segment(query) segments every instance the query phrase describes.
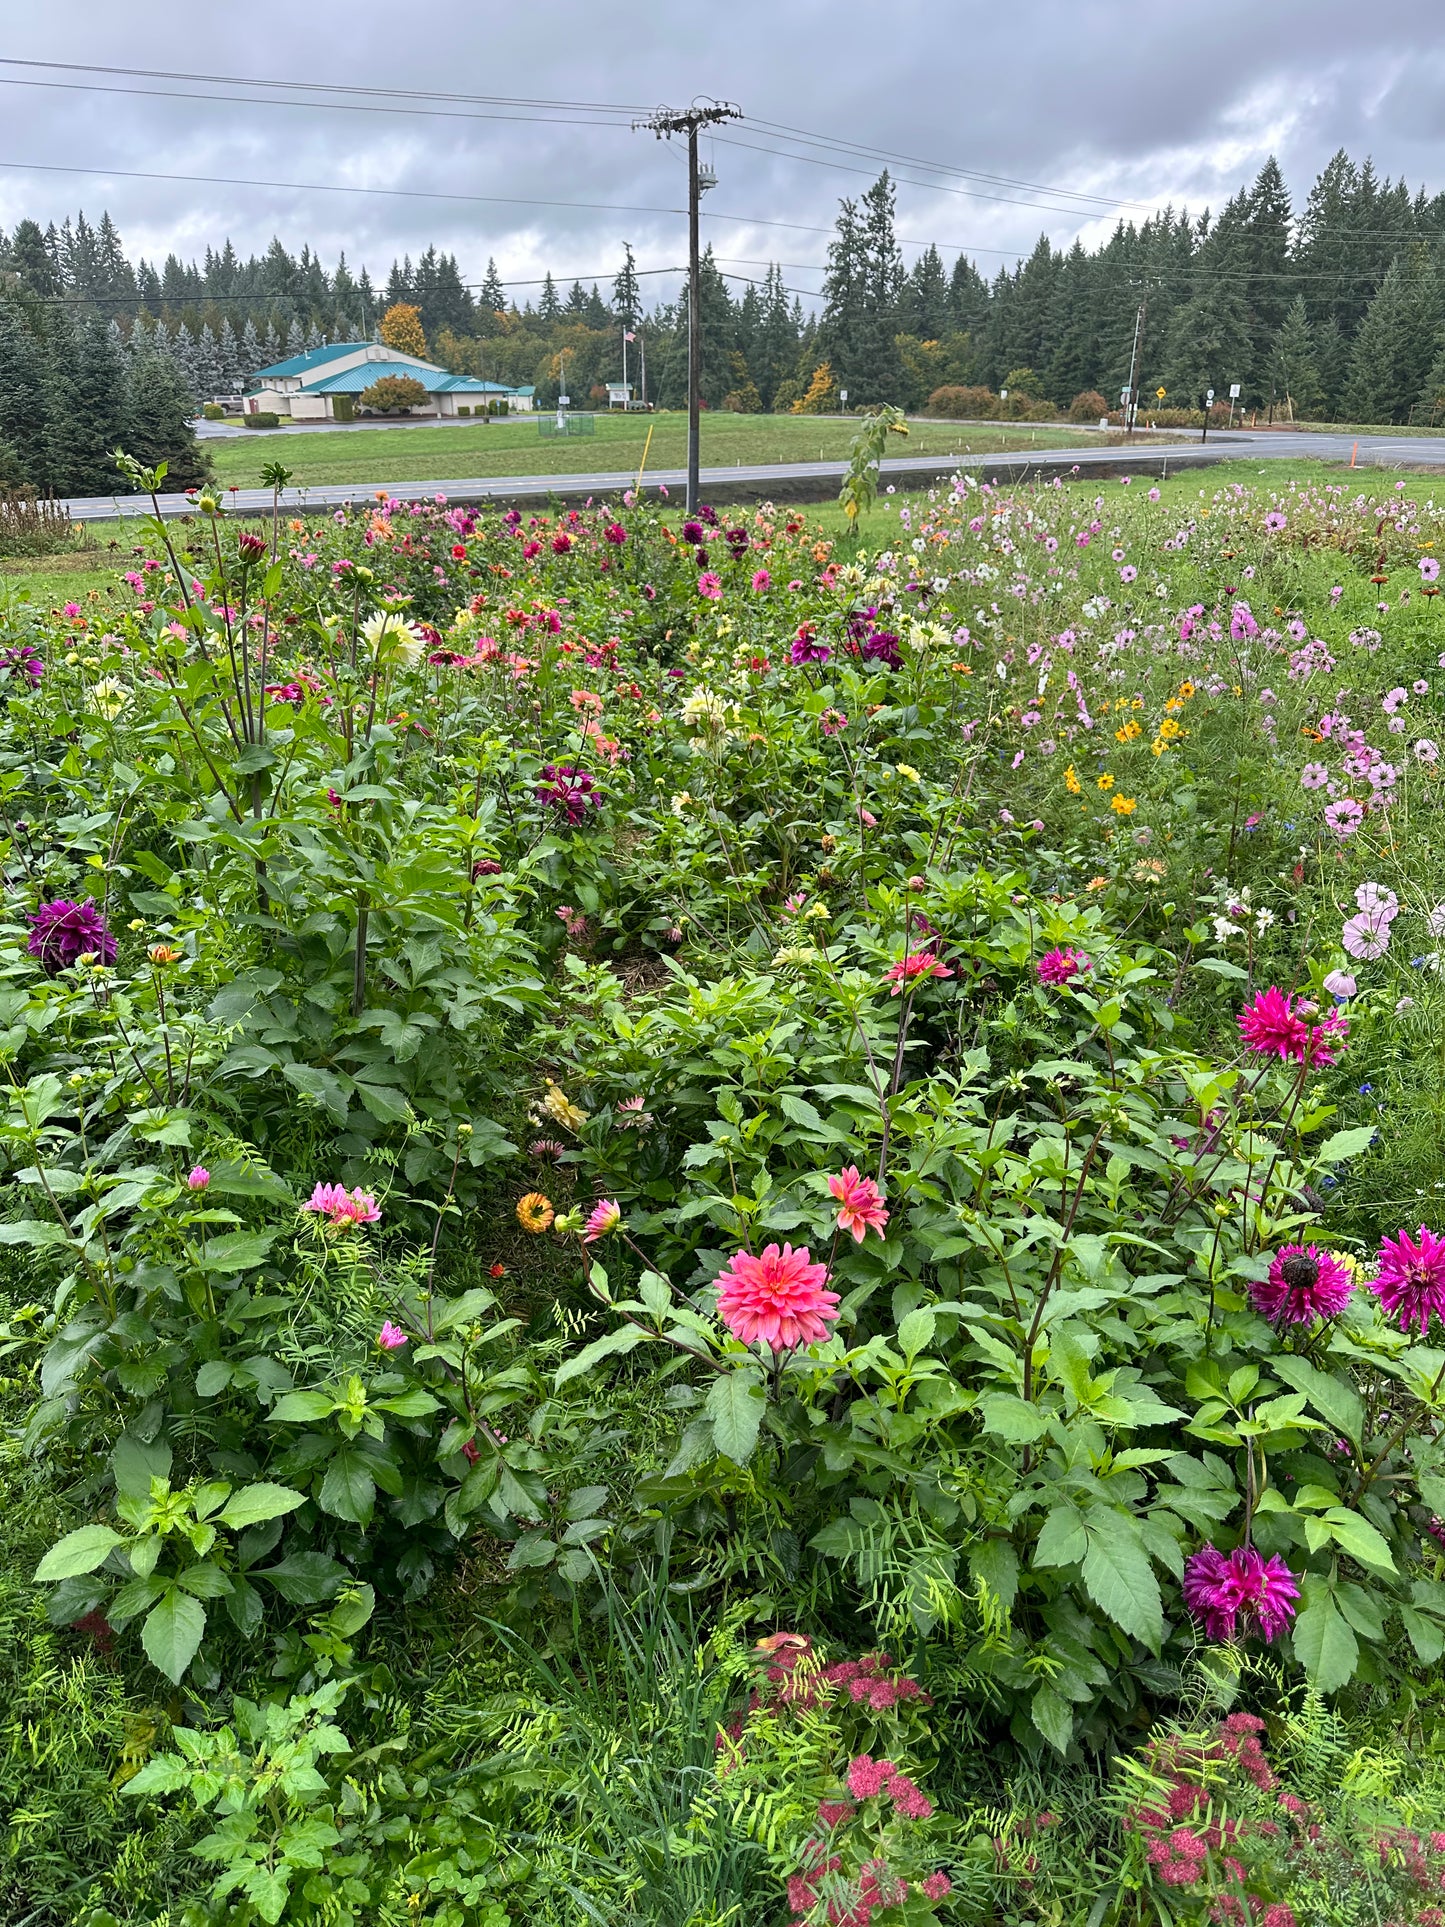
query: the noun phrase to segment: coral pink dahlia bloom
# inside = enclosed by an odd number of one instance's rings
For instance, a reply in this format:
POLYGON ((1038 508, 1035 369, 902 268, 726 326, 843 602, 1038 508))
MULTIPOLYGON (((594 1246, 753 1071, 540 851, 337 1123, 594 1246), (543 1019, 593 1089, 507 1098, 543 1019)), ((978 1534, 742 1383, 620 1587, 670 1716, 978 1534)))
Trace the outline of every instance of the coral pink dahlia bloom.
POLYGON ((1378 1273, 1372 1285, 1386 1313, 1397 1319, 1403 1331, 1415 1326, 1423 1336, 1433 1314, 1445 1320, 1445 1240, 1421 1224, 1414 1239, 1403 1229, 1381 1243, 1378 1273))
POLYGON ((876 1228, 881 1236, 889 1217, 879 1186, 873 1179, 861 1176, 855 1164, 848 1167, 839 1175, 828 1177, 828 1187, 839 1206, 837 1218, 839 1228, 850 1233, 856 1242, 863 1243, 869 1228, 876 1228))
POLYGON ((836 1319, 839 1295, 825 1289, 828 1273, 826 1264, 812 1262, 809 1249, 769 1244, 759 1257, 743 1251, 734 1255, 716 1281, 719 1314, 731 1332, 746 1345, 761 1341, 777 1353, 827 1340, 829 1324, 836 1319))
POLYGON ((953 976, 953 971, 944 965, 928 949, 907 953, 885 973, 885 980, 893 983, 892 995, 897 996, 916 981, 932 977, 948 978, 953 976))
POLYGON ((1256 1311, 1273 1322, 1310 1324, 1317 1318, 1333 1317, 1343 1310, 1353 1290, 1353 1281, 1347 1268, 1312 1244, 1284 1246, 1276 1253, 1265 1281, 1250 1281, 1249 1294, 1256 1311))

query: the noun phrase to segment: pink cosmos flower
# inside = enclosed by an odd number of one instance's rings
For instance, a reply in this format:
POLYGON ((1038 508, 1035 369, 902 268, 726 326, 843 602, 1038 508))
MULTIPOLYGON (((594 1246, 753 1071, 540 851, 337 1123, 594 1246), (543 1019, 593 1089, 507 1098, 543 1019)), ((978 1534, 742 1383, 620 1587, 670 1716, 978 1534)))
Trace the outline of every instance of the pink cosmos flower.
POLYGON ((596 1204, 589 1215, 581 1235, 583 1243, 590 1244, 596 1242, 616 1229, 621 1222, 622 1215, 620 1205, 614 1200, 603 1199, 596 1204))
POLYGON ((211 1173, 204 1167, 198 1165, 192 1169, 187 1178, 187 1186, 192 1191, 201 1191, 206 1189, 211 1181, 211 1173))
POLYGON ((1329 1254, 1312 1245, 1286 1245, 1275 1254, 1266 1280, 1251 1280, 1247 1289, 1256 1310, 1271 1322, 1311 1324, 1318 1318, 1330 1318, 1343 1310, 1355 1288, 1349 1271, 1329 1254))
POLYGON ((860 1175, 856 1165, 850 1165, 840 1175, 828 1177, 828 1188, 839 1205, 837 1220, 839 1228, 850 1233, 857 1243, 863 1243, 869 1228, 877 1229, 881 1238, 890 1214, 884 1206, 882 1193, 874 1180, 860 1175))
POLYGON ((1286 1563, 1275 1555, 1266 1560, 1252 1547, 1243 1546, 1226 1555, 1208 1544, 1187 1559, 1182 1589, 1187 1609, 1202 1623, 1210 1639, 1233 1640, 1240 1620, 1245 1631, 1255 1630, 1268 1642, 1287 1629, 1297 1609, 1298 1583, 1286 1563))
POLYGON ((385 1320, 378 1336, 377 1343, 383 1350, 392 1351, 401 1349, 409 1342, 408 1335, 389 1320, 385 1320))
POLYGON ((1296 1010, 1292 998, 1276 986, 1269 987, 1239 1014, 1238 1023, 1245 1046, 1251 1052, 1324 1067, 1333 1065, 1336 1039, 1342 1044, 1348 1033, 1347 1024, 1335 1011, 1320 1026, 1306 1023, 1303 1006, 1296 1010))
POLYGON ((1390 944, 1390 919, 1380 911, 1370 913, 1362 912, 1348 919, 1341 928, 1341 943, 1350 956, 1365 961, 1373 961, 1384 955, 1390 944))
POLYGON ((1323 980, 1324 989, 1332 996, 1345 1001, 1356 994, 1357 984, 1355 977, 1350 973, 1333 969, 1323 980))
POLYGON ((1060 985, 1070 982, 1077 976, 1091 969, 1091 960, 1070 948, 1055 948, 1040 958, 1036 965, 1036 974, 1040 982, 1049 985, 1060 985))
POLYGON ((885 980, 894 983, 893 996, 901 995, 906 985, 911 986, 917 980, 933 977, 950 978, 955 974, 946 967, 928 950, 907 953, 885 973, 885 980))
POLYGON ((1372 881, 1367 881, 1359 886, 1355 893, 1355 900, 1361 913, 1370 917, 1378 917, 1383 923, 1390 923, 1399 912, 1399 900, 1396 893, 1372 881))
POLYGON ((311 1197, 301 1210, 325 1217, 334 1228, 341 1229, 379 1221, 381 1214, 374 1196, 356 1187, 350 1194, 340 1183, 324 1184, 317 1182, 311 1197))
POLYGON ((1345 797, 1329 805, 1324 812, 1324 819, 1328 827, 1343 840, 1354 834, 1363 820, 1365 812, 1362 805, 1353 798, 1345 797))
POLYGON ((1419 563, 1419 570, 1422 580, 1427 583, 1434 583, 1440 575, 1440 563, 1435 557, 1423 557, 1419 563))
POLYGON ((829 1324, 838 1317, 839 1294, 827 1290, 828 1266, 812 1262, 809 1248, 772 1243, 758 1257, 746 1252, 736 1253, 714 1283, 718 1291, 718 1311, 731 1333, 745 1344, 764 1343, 776 1354, 827 1340, 829 1324))
POLYGON ((1445 1318, 1445 1240, 1421 1224, 1414 1239, 1403 1229, 1383 1241, 1379 1254, 1378 1273, 1371 1286, 1387 1314, 1397 1319, 1403 1331, 1415 1326, 1423 1337, 1433 1315, 1445 1318))

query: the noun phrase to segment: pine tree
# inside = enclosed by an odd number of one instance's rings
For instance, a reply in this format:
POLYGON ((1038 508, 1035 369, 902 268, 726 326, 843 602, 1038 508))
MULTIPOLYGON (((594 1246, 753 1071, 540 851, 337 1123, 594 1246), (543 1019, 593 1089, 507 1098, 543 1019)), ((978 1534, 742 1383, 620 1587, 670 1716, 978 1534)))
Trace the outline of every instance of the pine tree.
POLYGON ((899 331, 899 297, 904 275, 894 233, 895 190, 886 170, 858 203, 842 201, 823 289, 826 303, 819 338, 837 387, 848 391, 849 407, 901 400, 904 380, 895 339, 899 331))
POLYGON ((1180 405, 1200 405, 1208 387, 1223 395, 1234 382, 1241 381, 1251 351, 1245 305, 1236 283, 1221 278, 1205 281, 1194 296, 1173 314, 1164 352, 1164 382, 1170 394, 1180 405))
POLYGON ((630 243, 624 243, 624 262, 614 281, 613 290, 613 309, 619 321, 627 328, 633 327, 640 314, 640 293, 633 249, 630 243))
POLYGON ((197 375, 195 343, 188 324, 182 321, 174 334, 170 337, 167 352, 174 363, 192 399, 193 407, 198 406, 200 398, 197 375))
POLYGON ((799 332, 782 278, 782 269, 776 264, 770 264, 765 275, 761 298, 762 312, 749 360, 750 371, 766 409, 772 410, 776 392, 781 383, 793 376, 799 353, 799 332))
POLYGON ((489 256, 485 274, 478 298, 480 307, 488 317, 506 311, 506 293, 494 259, 489 256))
POLYGON ((223 317, 218 343, 218 350, 221 364, 223 392, 229 395, 239 395, 243 389, 246 377, 246 371, 243 365, 240 345, 237 341, 230 315, 223 317))
POLYGON ((314 320, 307 331, 305 339, 305 351, 311 353, 325 345, 325 339, 320 328, 314 320))
POLYGON ((112 344, 106 322, 94 312, 75 325, 62 316, 52 319, 48 334, 49 355, 45 378, 46 419, 42 473, 46 486, 57 494, 96 495, 112 492, 118 479, 112 455, 123 439, 126 425, 127 371, 123 354, 112 344))
POLYGON ((46 419, 45 357, 43 345, 28 325, 20 303, 0 296, 0 442, 9 446, 21 480, 40 486, 43 468, 46 419))
POLYGON ((19 222, 10 243, 10 256, 13 269, 19 276, 22 288, 45 299, 61 293, 60 280, 43 232, 34 220, 25 219, 19 222))
POLYGON ((203 483, 209 476, 209 458, 197 441, 192 423, 190 394, 170 358, 152 354, 140 357, 131 367, 127 386, 124 430, 121 447, 148 468, 164 461, 167 465, 166 486, 170 489, 186 489, 203 483))
POLYGON ((248 315, 242 334, 239 353, 242 386, 252 378, 259 368, 266 365, 266 351, 258 334, 253 317, 248 315))
POLYGON ((304 354, 306 347, 305 334, 294 315, 289 324, 285 347, 285 355, 287 359, 304 354))
POLYGON ((553 277, 549 270, 544 278, 538 311, 539 319, 548 323, 556 322, 562 316, 562 306, 553 277))
POLYGON ((1368 307, 1351 350, 1348 379, 1342 403, 1347 419, 1363 424, 1384 424, 1401 420, 1418 397, 1423 377, 1412 371, 1418 353, 1407 335, 1411 305, 1399 258, 1393 260, 1368 307))
POLYGON ((1304 298, 1301 293, 1292 302, 1276 335, 1269 363, 1269 376, 1274 394, 1291 404, 1295 415, 1308 419, 1316 416, 1324 403, 1324 392, 1315 355, 1314 337, 1309 324, 1304 298))
POLYGON ((194 392, 199 403, 203 404, 213 401, 217 395, 224 391, 224 371, 217 339, 208 322, 202 326, 196 345, 192 367, 194 392))

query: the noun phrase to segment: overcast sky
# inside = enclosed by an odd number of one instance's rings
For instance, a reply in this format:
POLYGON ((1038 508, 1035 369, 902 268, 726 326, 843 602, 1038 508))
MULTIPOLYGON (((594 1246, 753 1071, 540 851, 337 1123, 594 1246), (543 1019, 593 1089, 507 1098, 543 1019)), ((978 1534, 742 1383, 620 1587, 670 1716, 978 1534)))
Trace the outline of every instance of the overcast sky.
MULTIPOLYGON (((900 187, 898 230, 910 262, 924 242, 972 254, 986 275, 1031 247, 1041 230, 1063 245, 1166 203, 1216 207, 1275 151, 1297 200, 1337 147, 1433 191, 1445 185, 1445 13, 1426 0, 1036 0, 956 0, 907 8, 853 0, 744 0, 708 7, 650 0, 610 10, 578 0, 399 6, 392 0, 352 0, 343 9, 252 0, 243 8, 198 8, 173 0, 68 0, 33 10, 9 0, 0 66, 0 162, 0 214, 0 226, 109 209, 131 255, 192 257, 229 237, 242 253, 263 249, 273 234, 385 277, 393 257, 438 244, 476 281, 491 254, 520 301, 547 267, 562 279, 609 280, 627 238, 643 268, 673 269, 684 257, 684 170, 679 150, 618 125, 503 123, 441 93, 647 106, 718 95, 737 102, 746 118, 711 150, 719 185, 706 197, 704 231, 728 271, 755 278, 776 258, 791 288, 814 291, 839 195, 860 193, 877 170, 871 159, 800 147, 780 127, 1029 185, 972 179, 900 187), (204 94, 200 83, 52 71, 10 64, 22 59, 412 90, 432 116, 73 90, 75 82, 204 94), (120 170, 486 197, 472 201, 126 178, 120 170), (526 207, 502 198, 614 205, 526 207)), ((645 281, 648 300, 677 288, 671 273, 645 281)), ((896 162, 895 174, 939 181, 896 162)))

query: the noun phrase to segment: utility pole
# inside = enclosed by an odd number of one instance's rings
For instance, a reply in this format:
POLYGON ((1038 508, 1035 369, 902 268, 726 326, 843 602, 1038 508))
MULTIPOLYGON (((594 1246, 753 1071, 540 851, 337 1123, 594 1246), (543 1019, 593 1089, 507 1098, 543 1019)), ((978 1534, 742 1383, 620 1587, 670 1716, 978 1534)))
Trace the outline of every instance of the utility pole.
POLYGON ((1126 427, 1128 433, 1132 434, 1137 413, 1136 371, 1140 365, 1145 324, 1147 315, 1147 292, 1141 299, 1137 314, 1131 356, 1126 427))
MULTIPOLYGON (((700 396, 701 372, 699 203, 704 184, 699 180, 698 137, 700 128, 743 117, 740 109, 730 103, 714 102, 681 110, 661 109, 633 127, 648 127, 659 139, 685 133, 688 141, 689 217, 688 451, 686 507, 690 515, 698 508, 700 456, 700 396)), ((714 185, 710 177, 704 185, 714 185)))

